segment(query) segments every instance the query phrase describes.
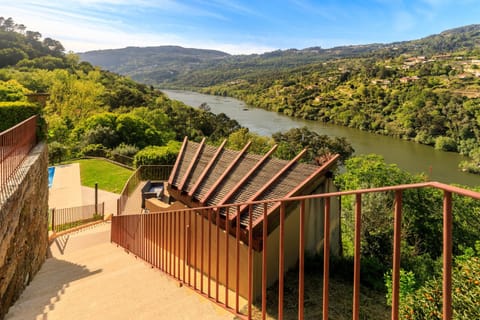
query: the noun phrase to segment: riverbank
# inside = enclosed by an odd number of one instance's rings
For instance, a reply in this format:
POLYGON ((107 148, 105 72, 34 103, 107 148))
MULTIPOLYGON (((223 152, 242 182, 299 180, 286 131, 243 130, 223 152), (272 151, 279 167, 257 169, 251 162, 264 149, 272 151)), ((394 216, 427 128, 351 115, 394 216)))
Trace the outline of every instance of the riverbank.
POLYGON ((207 95, 189 91, 175 90, 162 90, 169 98, 181 101, 190 106, 197 107, 204 102, 209 105, 213 113, 224 113, 231 118, 236 120, 243 126, 255 133, 266 136, 270 136, 275 132, 288 130, 292 128, 306 126, 317 133, 335 136, 346 137, 355 149, 355 155, 375 153, 383 156, 387 163, 395 163, 401 168, 413 174, 424 172, 430 180, 437 181, 449 184, 458 184, 468 186, 480 186, 480 176, 458 170, 458 164, 467 158, 455 153, 436 150, 432 147, 413 142, 367 132, 355 129, 295 118, 257 108, 248 107, 243 101, 232 98, 207 95))

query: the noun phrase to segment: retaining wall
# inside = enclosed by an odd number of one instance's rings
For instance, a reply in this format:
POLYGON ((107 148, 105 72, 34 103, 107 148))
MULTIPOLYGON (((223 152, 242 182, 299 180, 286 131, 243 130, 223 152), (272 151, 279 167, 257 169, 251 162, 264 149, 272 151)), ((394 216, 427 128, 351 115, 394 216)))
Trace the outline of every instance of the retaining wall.
POLYGON ((46 258, 48 243, 48 156, 46 143, 39 143, 33 149, 14 174, 5 185, 0 187, 0 320, 4 317, 9 308, 17 299, 39 269, 46 258))

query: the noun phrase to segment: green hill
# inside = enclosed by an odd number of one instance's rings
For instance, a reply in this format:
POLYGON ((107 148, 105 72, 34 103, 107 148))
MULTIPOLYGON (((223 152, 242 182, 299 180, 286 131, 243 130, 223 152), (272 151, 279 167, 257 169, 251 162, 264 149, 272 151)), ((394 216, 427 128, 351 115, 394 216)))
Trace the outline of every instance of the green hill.
POLYGON ((240 55, 231 55, 219 51, 195 49, 189 49, 176 46, 146 47, 147 48, 131 47, 121 49, 101 50, 79 53, 81 59, 115 72, 127 75, 140 82, 166 87, 202 87, 236 79, 260 72, 274 73, 283 69, 296 68, 307 65, 341 59, 368 58, 381 59, 398 57, 405 54, 410 55, 435 55, 455 52, 462 50, 472 50, 480 44, 479 35, 480 25, 472 25, 450 30, 421 39, 387 44, 374 44, 343 46, 325 49, 318 47, 305 48, 301 50, 295 49, 279 50, 262 54, 240 55))
POLYGON ((80 58, 93 64, 114 72, 130 76, 132 79, 149 84, 160 83, 174 79, 181 73, 187 73, 202 67, 211 65, 218 61, 228 57, 230 55, 221 51, 185 48, 177 46, 141 47, 129 47, 121 49, 101 50, 79 53, 80 58))
MULTIPOLYGON (((192 140, 200 140, 206 136, 213 142, 224 139, 231 133, 240 128, 239 124, 222 114, 216 115, 208 111, 190 107, 179 102, 168 99, 163 93, 151 86, 136 82, 124 76, 95 67, 86 61, 81 62, 78 56, 71 53, 65 54, 61 42, 48 38, 42 39, 40 32, 28 31, 24 25, 15 23, 12 18, 0 18, 0 108, 25 108, 32 105, 28 102, 38 96, 43 97, 35 110, 39 109, 48 126, 47 138, 49 145, 50 161, 58 161, 87 155, 118 157, 125 156, 132 157, 141 149, 151 146, 168 146, 173 141, 182 141, 187 134, 192 140)), ((211 57, 224 55, 213 51, 205 54, 211 57)), ((170 53, 178 51, 174 48, 170 48, 170 53)))
MULTIPOLYGON (((328 49, 317 47, 302 49, 279 50, 259 55, 220 55, 213 59, 199 59, 194 68, 179 62, 175 57, 149 60, 149 48, 137 48, 135 56, 122 56, 127 60, 135 58, 143 62, 142 68, 131 74, 135 79, 163 87, 187 88, 217 95, 236 97, 250 105, 296 117, 332 123, 427 144, 443 150, 460 152, 473 158, 473 163, 463 165, 462 169, 477 172, 480 162, 480 107, 480 25, 471 25, 445 31, 422 39, 386 44, 375 44, 337 47, 328 49), (169 74, 164 73, 168 65, 169 74)), ((98 52, 104 59, 117 50, 98 52)), ((121 72, 120 65, 111 64, 110 69, 121 72)))

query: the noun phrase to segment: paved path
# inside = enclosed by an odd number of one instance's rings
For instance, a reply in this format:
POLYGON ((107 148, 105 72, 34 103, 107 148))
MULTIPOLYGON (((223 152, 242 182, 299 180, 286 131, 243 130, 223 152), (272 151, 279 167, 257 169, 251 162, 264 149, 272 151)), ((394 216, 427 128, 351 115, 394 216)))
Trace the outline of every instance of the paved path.
POLYGON ((109 242, 110 224, 104 223, 99 226, 57 239, 51 246, 51 257, 46 261, 37 275, 5 317, 9 320, 40 319, 67 319, 71 320, 92 319, 234 319, 233 315, 187 288, 178 286, 177 282, 130 255, 109 242))
MULTIPOLYGON (((81 185, 80 170, 79 163, 74 163, 70 164, 56 166, 52 185, 49 191, 49 207, 58 209, 76 207, 84 205, 91 205, 95 203, 95 197, 94 188, 87 187, 81 185)), ((117 199, 121 196, 118 194, 98 189, 98 203, 105 202, 105 214, 117 214, 117 199)))
POLYGON ((55 170, 52 185, 49 191, 49 208, 66 208, 82 206, 83 204, 81 183, 80 176, 80 167, 78 162, 70 164, 55 166, 55 170))
MULTIPOLYGON (((117 201, 121 195, 118 194, 98 189, 98 203, 105 202, 105 215, 112 214, 117 215, 117 201)), ((95 189, 89 187, 81 186, 82 194, 83 205, 89 205, 95 203, 95 189)))

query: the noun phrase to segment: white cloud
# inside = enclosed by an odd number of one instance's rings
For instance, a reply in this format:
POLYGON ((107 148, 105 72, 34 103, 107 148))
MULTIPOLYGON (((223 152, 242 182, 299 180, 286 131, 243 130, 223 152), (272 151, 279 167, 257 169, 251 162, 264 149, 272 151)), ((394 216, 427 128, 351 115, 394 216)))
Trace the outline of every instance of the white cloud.
MULTIPOLYGON (((67 10, 63 8, 46 6, 41 5, 35 8, 35 15, 31 14, 33 8, 29 5, 35 1, 23 6, 7 6, 0 4, 0 12, 6 16, 12 16, 17 23, 23 23, 27 25, 28 30, 38 31, 45 37, 50 37, 60 41, 67 51, 80 52, 103 49, 121 48, 129 46, 137 46, 141 47, 165 45, 178 45, 186 47, 206 48, 219 50, 234 54, 240 54, 261 53, 272 50, 272 48, 249 43, 242 43, 238 44, 203 40, 198 38, 192 38, 171 33, 161 32, 156 33, 140 31, 125 23, 109 15, 104 16, 100 13, 93 12, 90 16, 85 12, 67 10)), ((74 3, 94 3, 98 4, 113 3, 126 3, 126 0, 78 0, 74 3)), ((138 0, 134 3, 144 3, 138 0)))

